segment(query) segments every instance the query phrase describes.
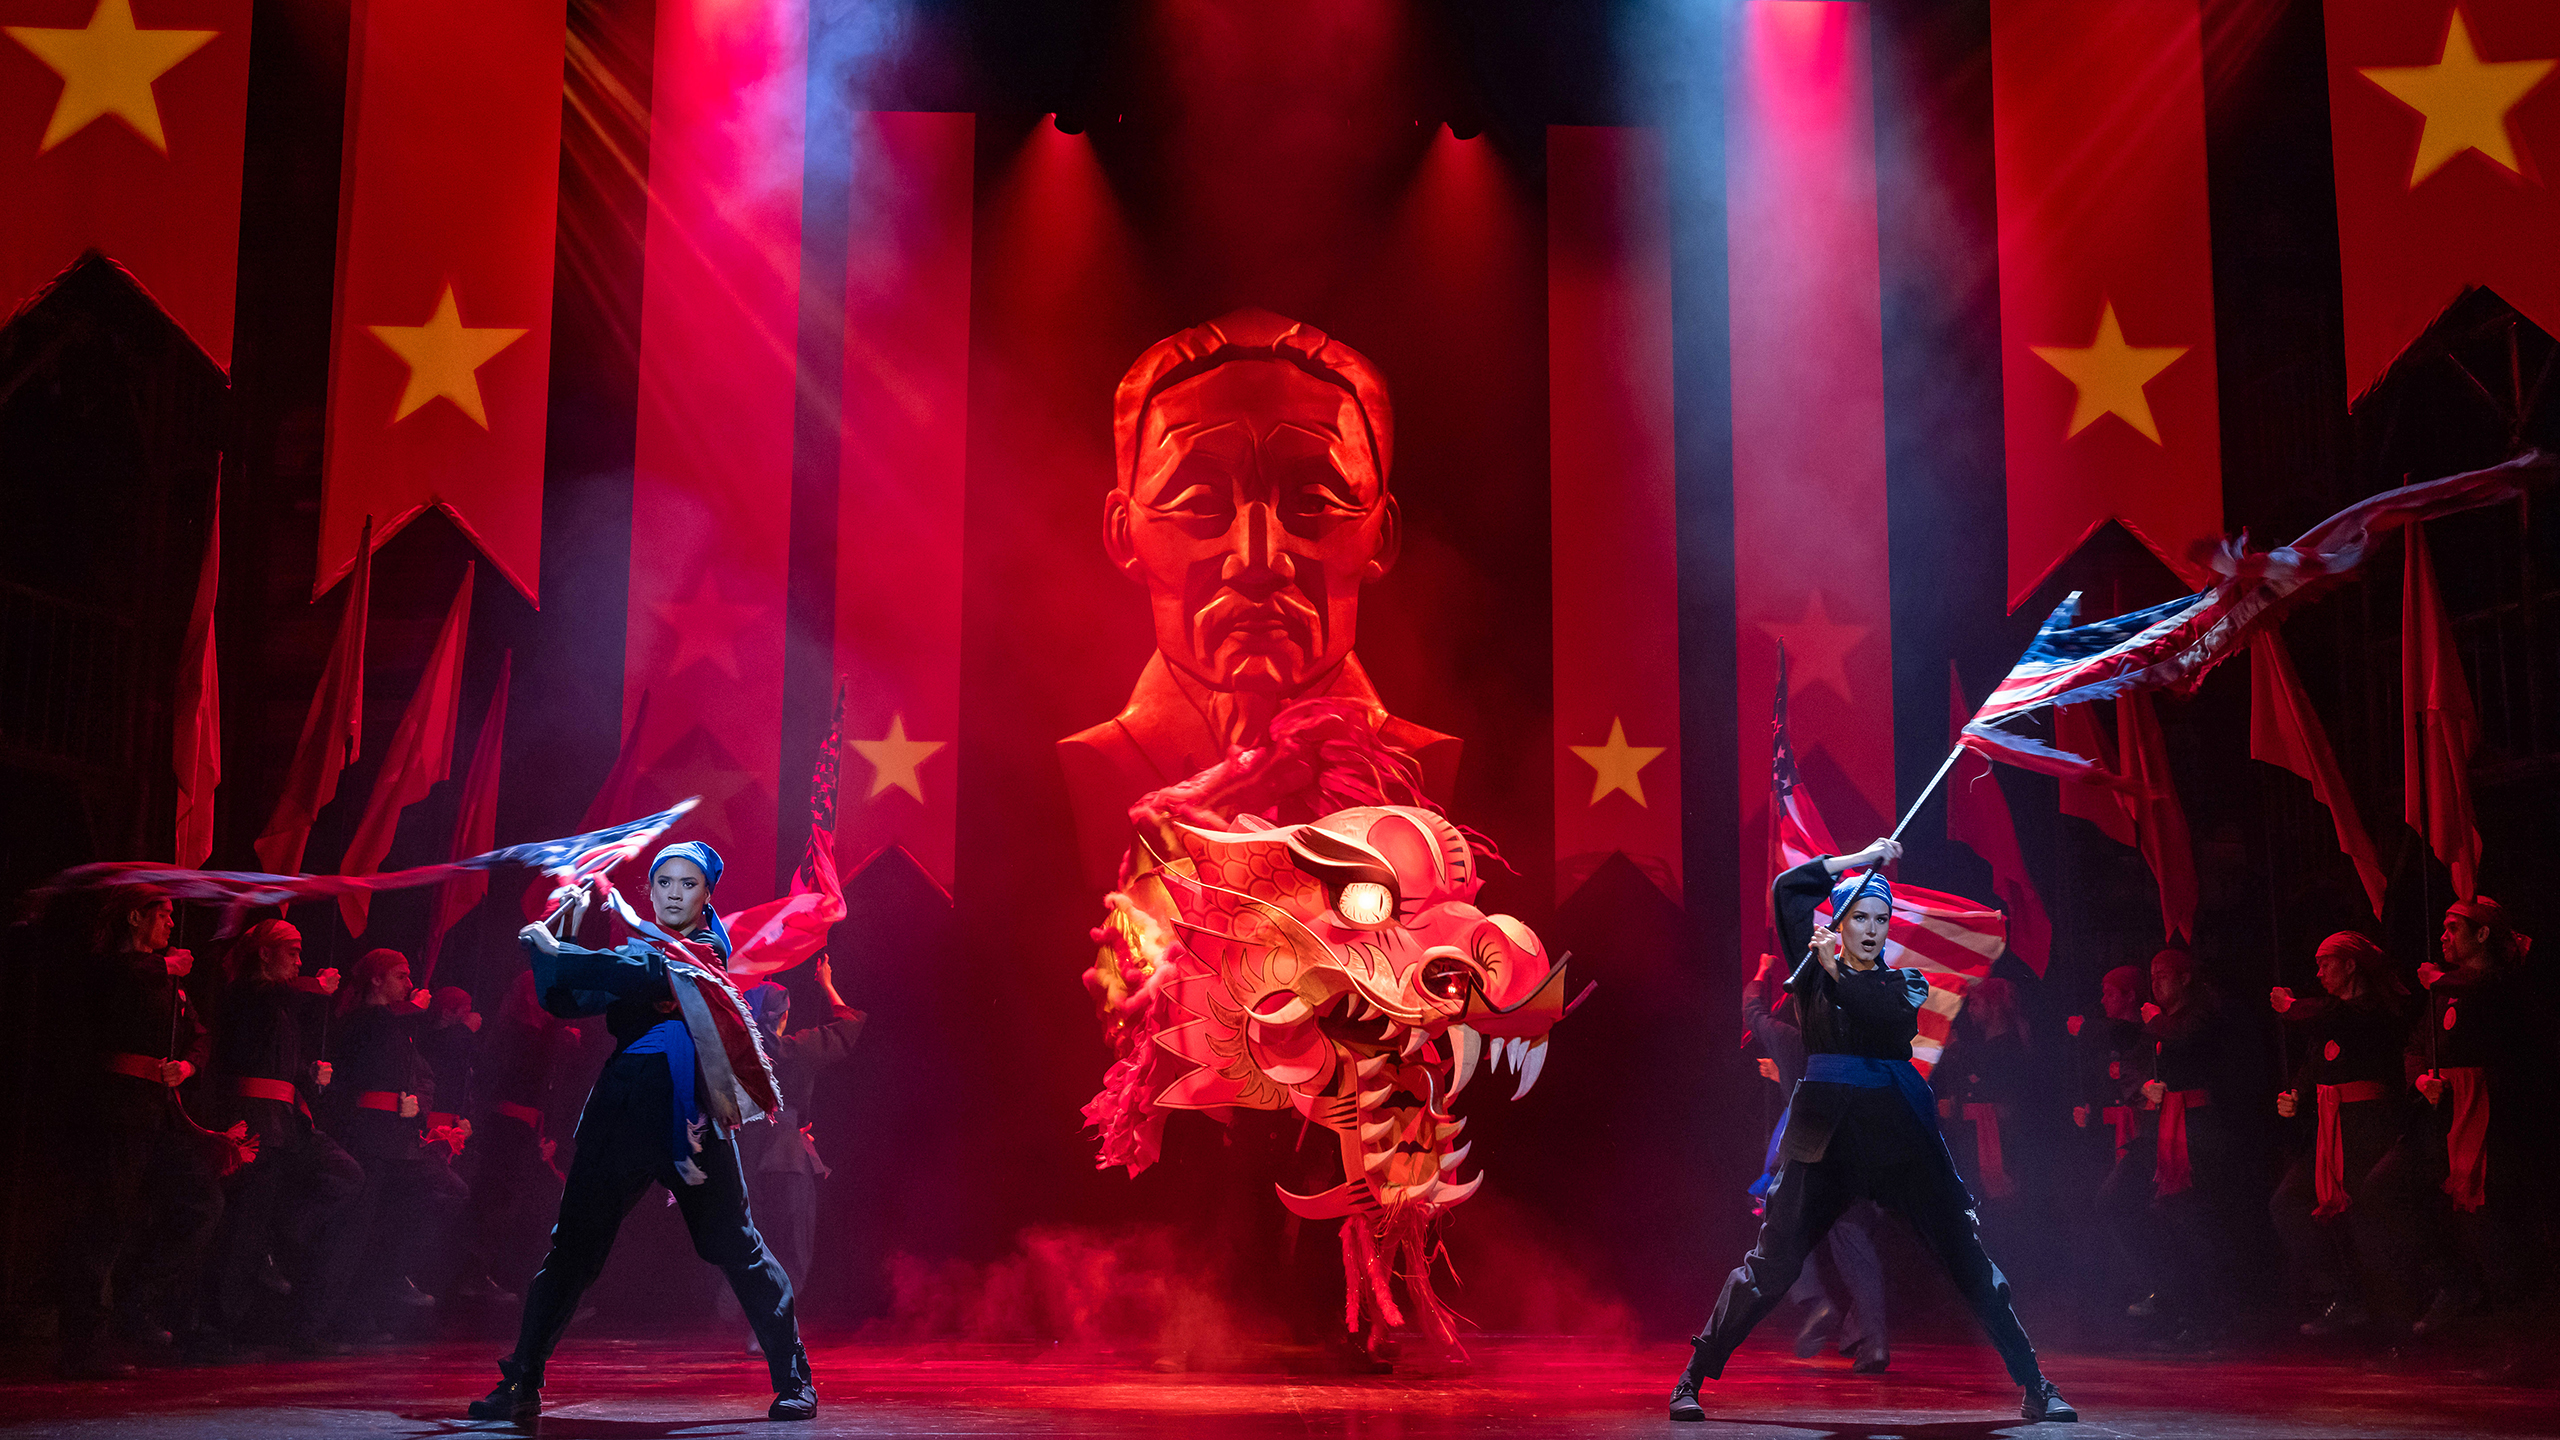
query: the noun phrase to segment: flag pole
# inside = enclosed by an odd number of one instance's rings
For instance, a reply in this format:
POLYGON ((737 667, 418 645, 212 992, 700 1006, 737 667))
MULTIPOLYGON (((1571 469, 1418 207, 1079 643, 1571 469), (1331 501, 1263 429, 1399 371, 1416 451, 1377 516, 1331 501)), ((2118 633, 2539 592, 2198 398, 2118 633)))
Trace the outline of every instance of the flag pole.
POLYGON ((1928 783, 1903 814, 1888 838, 1897 841, 1918 812, 1946 777, 1966 747, 1959 743, 1951 751, 1928 783))

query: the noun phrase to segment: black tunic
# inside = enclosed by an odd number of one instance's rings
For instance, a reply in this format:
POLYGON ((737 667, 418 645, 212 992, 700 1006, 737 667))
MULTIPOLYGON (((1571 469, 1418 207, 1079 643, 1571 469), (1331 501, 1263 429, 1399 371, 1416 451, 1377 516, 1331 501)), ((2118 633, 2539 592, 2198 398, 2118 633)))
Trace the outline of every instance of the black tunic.
MULTIPOLYGON (((1882 967, 1857 972, 1844 963, 1836 979, 1808 955, 1787 983, 1797 1002, 1806 1055, 1841 1054, 1907 1062, 1928 986, 1922 971, 1882 967)), ((1906 1162, 1940 1146, 1897 1089, 1803 1081, 1796 1086, 1780 1151, 1785 1159, 1812 1162, 1824 1159, 1835 1137, 1847 1137, 1859 1164, 1885 1166, 1906 1162)), ((1790 954, 1806 953, 1818 910, 1835 882, 1819 858, 1788 871, 1775 882, 1774 895, 1781 937, 1790 954)))
POLYGON ((91 1063, 99 1067, 96 1118, 108 1124, 147 1130, 179 1123, 167 1088, 156 1081, 102 1070, 107 1057, 118 1053, 188 1061, 201 1071, 210 1059, 211 1037, 188 1000, 178 979, 168 974, 165 960, 158 954, 129 952, 91 957, 84 963, 85 995, 80 1014, 87 1024, 91 1063))

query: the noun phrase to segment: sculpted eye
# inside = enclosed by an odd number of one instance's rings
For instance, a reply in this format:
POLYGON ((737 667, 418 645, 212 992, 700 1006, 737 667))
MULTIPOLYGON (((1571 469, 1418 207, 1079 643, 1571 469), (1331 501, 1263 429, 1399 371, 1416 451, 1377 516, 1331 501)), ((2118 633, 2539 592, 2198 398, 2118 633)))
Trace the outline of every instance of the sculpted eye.
POLYGON ((1471 984, 1475 984, 1475 971, 1463 961, 1445 956, 1431 960, 1423 968, 1419 977, 1419 986, 1427 994, 1439 1000, 1453 1002, 1463 1000, 1471 984))
POLYGON ((1352 881, 1342 886, 1335 897, 1334 910, 1348 923, 1361 926, 1377 926, 1385 923, 1394 913, 1395 901, 1393 894, 1385 885, 1370 881, 1352 881))

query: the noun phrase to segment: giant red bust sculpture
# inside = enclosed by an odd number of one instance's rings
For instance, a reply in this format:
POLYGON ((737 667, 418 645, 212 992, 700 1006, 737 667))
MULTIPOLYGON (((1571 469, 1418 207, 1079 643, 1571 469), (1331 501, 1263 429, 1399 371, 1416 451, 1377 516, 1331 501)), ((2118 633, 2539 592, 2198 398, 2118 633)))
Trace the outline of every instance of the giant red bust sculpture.
POLYGON ((1361 586, 1386 574, 1397 557, 1400 521, 1391 491, 1392 415, 1384 380, 1367 358, 1310 326, 1249 308, 1171 336, 1142 353, 1118 386, 1115 405, 1115 480, 1104 506, 1104 548, 1122 573, 1148 590, 1156 648, 1119 716, 1059 741, 1089 882, 1108 887, 1131 840, 1127 809, 1138 797, 1189 777, 1224 758, 1231 746, 1257 744, 1276 710, 1298 699, 1332 698, 1364 709, 1381 738, 1417 757, 1429 793, 1446 800, 1461 742, 1388 714, 1354 652, 1361 586))

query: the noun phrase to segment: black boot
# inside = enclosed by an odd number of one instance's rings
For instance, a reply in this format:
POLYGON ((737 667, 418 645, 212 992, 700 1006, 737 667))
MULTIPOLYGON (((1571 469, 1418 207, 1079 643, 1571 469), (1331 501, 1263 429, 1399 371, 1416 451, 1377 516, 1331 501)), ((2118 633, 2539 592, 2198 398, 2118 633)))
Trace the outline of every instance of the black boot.
POLYGON ((2037 1384, 2027 1389, 2022 1402, 2022 1417, 2029 1421, 2042 1422, 2073 1423, 2079 1420, 2078 1412, 2063 1398, 2055 1385, 2047 1378, 2039 1377, 2037 1384))
POLYGON ((805 1421, 814 1418, 817 1402, 812 1373, 804 1347, 796 1342, 778 1359, 769 1358, 769 1369, 777 1396, 768 1411, 768 1419, 775 1421, 805 1421))
POLYGON ((470 1404, 467 1415, 474 1420, 506 1420, 520 1425, 532 1422, 539 1415, 541 1378, 538 1373, 529 1373, 511 1356, 498 1362, 503 1379, 486 1397, 470 1404))
POLYGON ((1703 1422, 1706 1416, 1698 1394, 1700 1385, 1721 1366, 1709 1364, 1705 1337, 1692 1337, 1693 1356, 1671 1394, 1668 1407, 1668 1420, 1680 1422, 1703 1422))

